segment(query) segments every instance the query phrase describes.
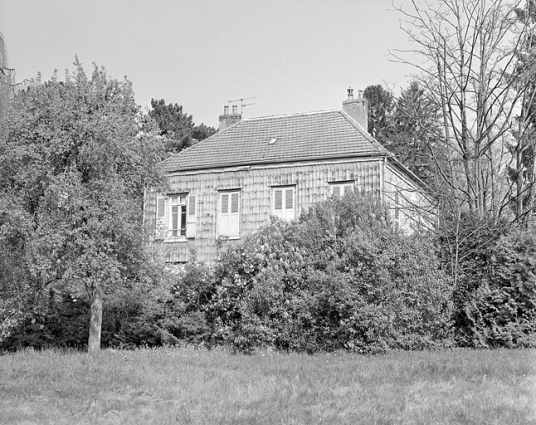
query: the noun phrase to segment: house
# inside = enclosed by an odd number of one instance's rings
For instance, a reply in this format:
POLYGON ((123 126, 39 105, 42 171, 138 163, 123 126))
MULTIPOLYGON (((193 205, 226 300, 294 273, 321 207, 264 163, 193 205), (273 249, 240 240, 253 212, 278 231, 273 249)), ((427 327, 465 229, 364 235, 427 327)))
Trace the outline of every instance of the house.
POLYGON ((423 203, 424 197, 420 181, 377 141, 367 133, 367 102, 360 93, 355 99, 352 89, 348 89, 348 98, 343 102, 342 109, 287 115, 242 119, 235 106, 230 114, 227 106, 220 118, 219 132, 197 144, 167 159, 161 164, 169 180, 169 192, 164 194, 150 192, 146 194, 145 218, 149 226, 154 230, 150 238, 151 244, 167 263, 187 263, 195 254, 199 260, 212 260, 215 256, 217 239, 221 237, 234 241, 254 232, 267 223, 273 215, 289 221, 296 218, 313 204, 333 196, 341 196, 349 190, 371 193, 389 203, 395 222, 408 231, 416 216, 410 207, 423 203))

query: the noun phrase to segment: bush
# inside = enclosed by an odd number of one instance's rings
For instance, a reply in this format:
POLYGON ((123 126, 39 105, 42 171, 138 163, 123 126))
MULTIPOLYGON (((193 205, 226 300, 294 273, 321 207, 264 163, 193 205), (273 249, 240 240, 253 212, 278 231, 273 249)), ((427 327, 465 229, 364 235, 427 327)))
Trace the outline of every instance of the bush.
POLYGON ((490 271, 481 282, 479 288, 466 300, 461 313, 466 319, 467 325, 460 330, 466 334, 472 345, 479 347, 507 347, 511 348, 530 347, 536 347, 536 229, 532 227, 527 229, 515 229, 505 236, 501 237, 493 247, 489 259, 489 267, 490 271))
MULTIPOLYGON (((241 243, 220 251, 219 257, 213 266, 195 262, 187 265, 177 273, 158 274, 148 268, 146 276, 106 294, 103 313, 102 346, 126 348, 180 344, 196 344, 227 345, 238 351, 250 352, 259 347, 267 346, 282 350, 309 352, 346 350, 364 353, 384 352, 394 349, 423 349, 449 344, 452 312, 452 288, 448 278, 441 270, 431 240, 422 235, 405 236, 392 227, 387 209, 375 199, 349 194, 344 197, 317 204, 295 221, 287 222, 276 219, 241 243)), ((86 299, 75 299, 67 293, 51 296, 48 305, 11 334, 10 347, 32 346, 38 348, 50 346, 86 347, 90 305, 86 299)))
POLYGON ((450 281, 441 270, 430 240, 421 235, 405 236, 394 229, 384 206, 374 199, 349 194, 343 198, 331 200, 315 205, 297 221, 289 223, 277 220, 246 239, 241 245, 230 247, 222 253, 216 265, 214 294, 207 311, 213 330, 213 342, 228 344, 241 351, 249 351, 258 346, 272 346, 282 349, 312 352, 344 349, 361 352, 380 352, 392 349, 421 349, 443 344, 448 340, 452 310, 450 281))
MULTIPOLYGON (((181 344, 200 344, 209 339, 211 331, 206 322, 203 307, 210 299, 213 282, 211 269, 206 265, 194 263, 186 266, 180 274, 174 274, 165 272, 160 274, 148 269, 150 279, 137 279, 106 293, 103 305, 103 316, 101 342, 104 348, 108 347, 128 349, 143 346, 157 346, 181 344)), ((10 334, 0 341, 0 350, 11 351, 27 347, 38 349, 53 347, 87 348, 88 338, 89 312, 89 300, 81 294, 77 296, 56 289, 52 291, 26 314, 26 318, 10 328, 10 334)))
POLYGON ((71 348, 81 348, 87 346, 89 317, 89 303, 85 300, 78 299, 66 294, 52 290, 47 295, 45 300, 40 300, 41 304, 33 308, 23 321, 13 328, 11 334, 0 345, 0 350, 7 350, 12 351, 28 347, 39 349, 54 347, 71 348))

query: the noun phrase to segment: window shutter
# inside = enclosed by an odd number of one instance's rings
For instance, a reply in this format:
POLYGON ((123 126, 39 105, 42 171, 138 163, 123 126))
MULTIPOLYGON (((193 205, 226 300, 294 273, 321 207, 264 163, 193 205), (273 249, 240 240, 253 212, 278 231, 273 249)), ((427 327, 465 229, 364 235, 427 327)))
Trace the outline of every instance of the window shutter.
POLYGON ((335 185, 333 186, 332 187, 332 196, 335 197, 340 197, 341 193, 340 188, 340 186, 335 185))
POLYGON ((228 235, 231 237, 239 237, 239 194, 240 193, 236 192, 231 194, 231 211, 229 219, 229 226, 228 235))
POLYGON ((291 220, 295 218, 294 199, 294 189, 292 188, 288 188, 285 192, 285 211, 283 217, 284 218, 288 220, 291 220))
POLYGON ((165 212, 166 200, 164 197, 158 197, 157 200, 157 219, 163 220, 165 216, 165 212))
POLYGON ((293 210, 294 208, 293 189, 291 188, 287 189, 286 188, 285 199, 285 209, 288 210, 293 210))
POLYGON ((229 210, 229 194, 221 194, 221 213, 224 214, 228 214, 229 210))
POLYGON ((282 203, 283 205, 282 197, 283 199, 282 192, 284 192, 280 189, 276 189, 275 191, 274 189, 274 209, 277 213, 278 212, 282 211, 283 206, 282 203))
POLYGON ((221 207, 219 216, 220 220, 219 221, 219 234, 228 236, 229 218, 229 194, 225 193, 220 193, 221 201, 221 207))
POLYGON ((239 194, 237 193, 232 193, 231 196, 231 214, 233 214, 238 213, 239 209, 239 194))
POLYGON ((186 225, 186 238, 196 238, 196 226, 197 218, 196 213, 197 209, 196 200, 196 195, 192 195, 188 197, 188 209, 186 225))
POLYGON ((165 239, 167 236, 169 216, 168 207, 169 209, 168 198, 157 194, 156 203, 156 228, 155 239, 165 239))
POLYGON ((344 185, 344 195, 348 194, 347 193, 352 191, 352 185, 344 185))

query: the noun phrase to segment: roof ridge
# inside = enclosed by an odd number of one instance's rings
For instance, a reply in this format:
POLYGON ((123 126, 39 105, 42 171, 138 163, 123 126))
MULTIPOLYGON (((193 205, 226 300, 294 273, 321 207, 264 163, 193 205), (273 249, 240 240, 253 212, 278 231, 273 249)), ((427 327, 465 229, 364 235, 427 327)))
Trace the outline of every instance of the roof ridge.
POLYGON ((239 122, 249 121, 264 120, 282 118, 291 117, 295 117, 313 115, 317 115, 327 113, 338 112, 340 109, 331 109, 327 110, 323 110, 307 112, 292 113, 290 114, 270 115, 257 117, 245 118, 239 122))

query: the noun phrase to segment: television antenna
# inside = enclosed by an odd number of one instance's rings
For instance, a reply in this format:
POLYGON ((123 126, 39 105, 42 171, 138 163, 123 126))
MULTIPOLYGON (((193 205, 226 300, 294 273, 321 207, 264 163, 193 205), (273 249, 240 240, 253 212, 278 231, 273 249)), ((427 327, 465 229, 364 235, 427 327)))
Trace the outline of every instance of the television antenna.
POLYGON ((244 103, 244 101, 252 99, 256 99, 256 97, 250 97, 246 98, 242 98, 234 100, 229 101, 228 103, 235 103, 240 102, 240 114, 242 115, 244 107, 252 105, 254 105, 257 103, 244 103))

